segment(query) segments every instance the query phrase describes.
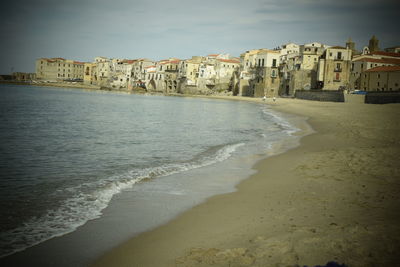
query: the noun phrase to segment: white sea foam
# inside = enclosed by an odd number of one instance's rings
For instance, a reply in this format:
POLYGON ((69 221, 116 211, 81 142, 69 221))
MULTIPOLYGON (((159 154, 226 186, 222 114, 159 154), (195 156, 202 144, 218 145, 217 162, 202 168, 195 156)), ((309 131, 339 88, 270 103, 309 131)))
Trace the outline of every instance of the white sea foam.
POLYGON ((78 192, 76 195, 64 201, 58 209, 48 211, 44 216, 31 218, 20 227, 6 232, 1 233, 0 244, 0 258, 25 249, 55 237, 61 236, 74 231, 75 229, 89 221, 100 217, 103 210, 107 207, 113 196, 141 181, 145 179, 153 178, 170 175, 210 165, 228 159, 243 143, 225 145, 212 154, 203 156, 196 161, 170 164, 149 168, 131 170, 126 173, 110 177, 106 180, 102 180, 91 184, 85 183, 74 187, 63 189, 70 192, 78 192), (87 188, 97 188, 89 192, 85 192, 87 188))
POLYGON ((300 129, 289 123, 288 120, 283 117, 284 116, 279 115, 275 112, 265 107, 262 110, 263 113, 270 116, 273 121, 286 133, 289 135, 292 135, 300 130, 300 129))

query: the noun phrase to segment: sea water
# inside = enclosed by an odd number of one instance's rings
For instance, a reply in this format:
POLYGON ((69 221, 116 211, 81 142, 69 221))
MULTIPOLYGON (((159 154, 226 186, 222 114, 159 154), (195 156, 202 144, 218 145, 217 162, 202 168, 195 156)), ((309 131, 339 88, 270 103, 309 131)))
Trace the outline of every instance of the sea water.
MULTIPOLYGON (((245 160, 255 155, 267 155, 275 145, 288 142, 297 129, 280 115, 271 111, 267 105, 235 101, 181 97, 151 96, 76 89, 7 85, 0 85, 0 219, 0 256, 6 256, 41 243, 52 238, 74 232, 77 228, 103 216, 113 199, 124 198, 122 192, 131 199, 129 207, 134 226, 134 233, 143 231, 167 220, 181 211, 199 203, 211 195, 231 191, 244 174, 249 174, 249 165, 245 171, 240 170, 246 166, 245 160), (223 172, 229 168, 232 172, 223 172)), ((113 218, 116 227, 130 218, 121 217, 119 222, 113 218)), ((113 206, 125 202, 114 202, 113 206)))

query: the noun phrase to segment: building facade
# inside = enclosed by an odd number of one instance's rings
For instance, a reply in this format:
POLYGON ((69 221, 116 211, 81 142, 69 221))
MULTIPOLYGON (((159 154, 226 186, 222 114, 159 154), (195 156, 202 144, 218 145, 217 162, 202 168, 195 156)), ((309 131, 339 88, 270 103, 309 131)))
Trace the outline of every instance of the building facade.
POLYGON ((365 91, 400 91, 400 66, 380 66, 369 69, 362 73, 360 81, 360 88, 365 91))
POLYGON ((317 78, 320 85, 320 89, 329 90, 337 90, 347 88, 349 88, 350 84, 350 76, 352 55, 352 51, 351 49, 338 46, 328 47, 320 58, 318 66, 317 78))
POLYGON ((84 75, 84 63, 82 62, 60 58, 41 58, 36 60, 35 72, 36 74, 36 79, 39 80, 54 82, 63 81, 83 81, 84 75))

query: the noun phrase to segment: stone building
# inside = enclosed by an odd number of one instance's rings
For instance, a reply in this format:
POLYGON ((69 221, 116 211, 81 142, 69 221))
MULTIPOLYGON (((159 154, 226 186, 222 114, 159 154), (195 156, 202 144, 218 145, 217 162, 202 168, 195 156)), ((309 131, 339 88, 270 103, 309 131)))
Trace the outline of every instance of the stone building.
POLYGON ((131 72, 130 77, 131 75, 130 81, 128 85, 128 89, 131 89, 136 87, 140 87, 145 88, 146 82, 146 69, 151 66, 155 66, 153 65, 156 63, 149 59, 138 59, 133 61, 132 66, 131 72))
POLYGON ((378 66, 365 71, 361 74, 360 85, 360 89, 367 91, 400 91, 400 66, 378 66))
POLYGON ((261 97, 265 96, 270 97, 277 97, 280 85, 279 71, 278 66, 279 68, 280 50, 275 50, 263 49, 257 52, 254 56, 254 65, 250 69, 250 73, 252 74, 252 78, 249 81, 250 90, 250 94, 255 97, 261 97))
POLYGON ((133 68, 133 64, 137 61, 135 60, 128 60, 126 59, 122 60, 118 59, 114 59, 113 61, 112 59, 111 75, 110 73, 111 77, 110 87, 113 88, 119 89, 124 88, 128 88, 130 83, 132 70, 133 68))
POLYGON ((236 58, 225 58, 217 57, 215 63, 215 76, 214 85, 211 89, 215 92, 219 92, 228 91, 232 92, 237 85, 239 80, 239 76, 240 60, 236 58))
POLYGON ((102 87, 109 87, 111 82, 112 76, 112 60, 106 57, 96 57, 94 62, 96 66, 96 70, 97 74, 96 84, 102 87))
MULTIPOLYGON (((251 81, 257 78, 254 72, 254 67, 256 67, 256 60, 257 54, 263 49, 257 49, 253 50, 250 50, 245 52, 240 55, 240 59, 241 65, 240 63, 239 78, 238 95, 243 96, 254 96, 254 86, 255 85, 251 84, 251 81)), ((265 66, 265 62, 264 60, 264 64, 265 66)))
POLYGON ((163 60, 156 62, 155 67, 155 73, 149 73, 150 66, 146 68, 146 76, 148 76, 146 80, 146 87, 148 91, 158 92, 166 94, 174 93, 178 93, 179 72, 179 68, 181 60, 174 58, 163 60))
POLYGON ((211 54, 205 57, 195 56, 190 59, 181 62, 179 73, 179 92, 187 94, 211 94, 217 92, 219 93, 224 92, 232 92, 233 89, 238 82, 236 78, 239 69, 240 63, 239 59, 230 57, 230 54, 211 54))
POLYGON ((84 76, 83 80, 84 84, 93 85, 97 84, 97 66, 95 63, 91 63, 88 62, 84 63, 84 76))
POLYGON ((315 89, 319 87, 317 80, 317 75, 319 60, 325 50, 329 46, 316 42, 308 44, 300 45, 297 53, 285 54, 287 55, 281 53, 281 63, 280 70, 281 76, 280 93, 286 95, 294 95, 295 91, 299 89, 304 90, 315 89))
POLYGON ((366 57, 364 56, 353 58, 351 69, 350 84, 350 88, 353 89, 362 89, 361 83, 361 74, 366 71, 373 68, 377 67, 388 66, 400 66, 400 57, 398 58, 384 58, 377 56, 376 56, 371 55, 366 57))
POLYGON ((83 81, 84 71, 84 63, 82 62, 60 58, 41 58, 36 60, 36 64, 35 71, 37 80, 42 80, 54 82, 65 81, 83 81))
POLYGON ((157 69, 156 65, 152 65, 150 66, 144 67, 144 71, 145 77, 144 81, 145 83, 145 88, 149 91, 156 91, 155 77, 157 69))
POLYGON ((328 47, 320 58, 318 66, 317 79, 320 85, 319 88, 326 90, 336 90, 340 89, 349 88, 352 53, 351 49, 338 46, 328 47))

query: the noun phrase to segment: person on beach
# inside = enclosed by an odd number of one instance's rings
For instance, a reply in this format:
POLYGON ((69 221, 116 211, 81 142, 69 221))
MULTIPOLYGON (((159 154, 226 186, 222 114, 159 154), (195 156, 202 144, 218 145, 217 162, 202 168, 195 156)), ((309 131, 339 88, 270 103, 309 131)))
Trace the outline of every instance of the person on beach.
POLYGON ((274 95, 273 99, 274 103, 276 101, 276 97, 274 95))
POLYGON ((263 96, 263 101, 266 101, 266 95, 263 96))

